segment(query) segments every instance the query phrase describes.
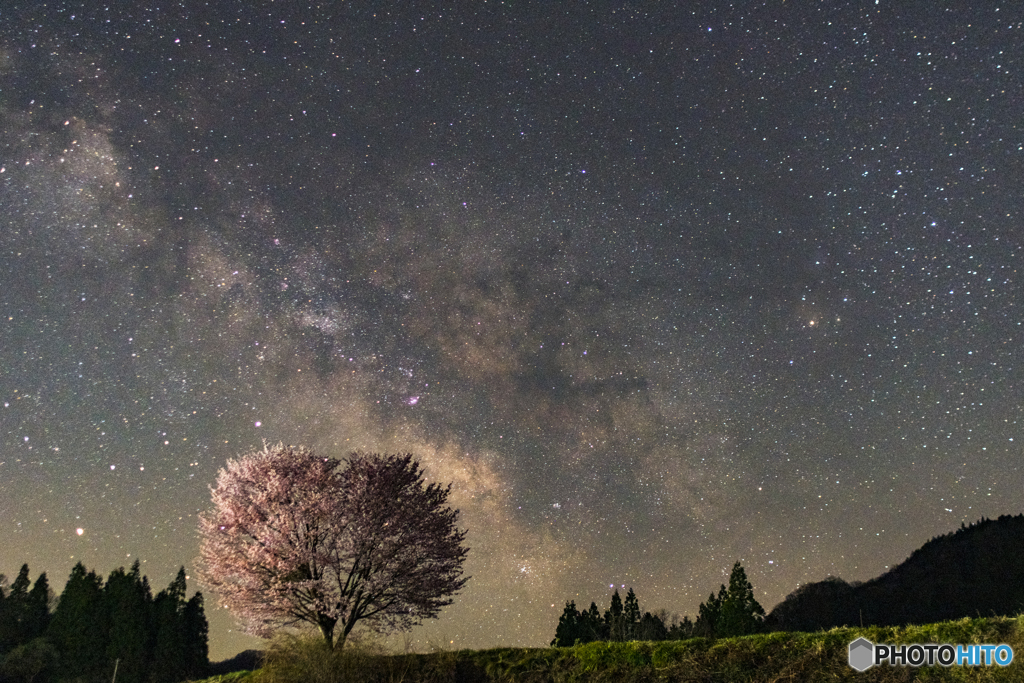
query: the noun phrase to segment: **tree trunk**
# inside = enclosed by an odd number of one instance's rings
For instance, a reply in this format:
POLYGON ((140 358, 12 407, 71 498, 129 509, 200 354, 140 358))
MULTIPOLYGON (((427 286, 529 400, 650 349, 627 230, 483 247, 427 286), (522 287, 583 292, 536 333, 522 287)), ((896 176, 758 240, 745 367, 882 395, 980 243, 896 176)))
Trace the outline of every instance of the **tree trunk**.
POLYGON ((324 639, 328 650, 334 649, 334 640, 333 638, 336 621, 321 617, 319 621, 319 629, 324 639))
POLYGON ((348 619, 345 623, 341 633, 338 637, 336 645, 336 649, 340 652, 343 648, 347 638, 353 629, 358 619, 353 619, 350 614, 348 619))

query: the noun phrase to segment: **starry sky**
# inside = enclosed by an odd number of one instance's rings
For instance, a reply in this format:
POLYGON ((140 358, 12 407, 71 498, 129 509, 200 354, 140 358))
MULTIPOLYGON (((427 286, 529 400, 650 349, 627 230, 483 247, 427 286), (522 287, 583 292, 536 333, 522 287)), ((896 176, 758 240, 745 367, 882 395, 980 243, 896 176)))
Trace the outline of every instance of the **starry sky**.
MULTIPOLYGON (((415 453, 433 480, 451 483, 470 549, 467 586, 440 618, 413 631, 416 644, 546 646, 566 600, 607 607, 611 585, 635 588, 642 608, 690 615, 740 559, 767 610, 802 583, 834 575, 864 581, 900 562, 928 539, 980 518, 1024 511, 1023 408, 1024 21, 1016 3, 852 2, 345 2, 12 0, 0 7, 0 570, 12 578, 24 561, 60 589, 77 560, 104 574, 137 558, 157 590, 197 556, 196 514, 209 506, 209 488, 225 461, 269 442, 298 443, 339 459, 356 449, 415 453)), ((211 657, 217 660, 254 645, 210 595, 211 657)))

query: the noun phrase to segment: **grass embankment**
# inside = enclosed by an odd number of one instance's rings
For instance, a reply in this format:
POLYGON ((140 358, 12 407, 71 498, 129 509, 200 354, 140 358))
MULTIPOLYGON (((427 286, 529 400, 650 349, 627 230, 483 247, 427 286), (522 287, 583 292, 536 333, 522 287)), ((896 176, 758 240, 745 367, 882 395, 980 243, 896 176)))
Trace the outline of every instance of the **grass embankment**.
POLYGON ((372 647, 353 648, 342 655, 327 653, 314 642, 297 640, 279 641, 269 652, 267 664, 262 670, 208 679, 206 683, 339 683, 343 682, 529 683, 554 682, 564 683, 723 682, 760 683, 838 681, 889 683, 908 681, 1024 681, 1024 615, 1016 618, 979 618, 908 627, 841 628, 817 633, 773 633, 717 640, 695 639, 683 641, 596 643, 567 648, 498 648, 486 650, 439 651, 427 654, 387 655, 372 647), (1014 662, 1006 667, 892 667, 882 664, 860 674, 847 665, 847 644, 862 636, 875 643, 904 644, 916 643, 989 644, 1007 643, 1014 649, 1014 662))

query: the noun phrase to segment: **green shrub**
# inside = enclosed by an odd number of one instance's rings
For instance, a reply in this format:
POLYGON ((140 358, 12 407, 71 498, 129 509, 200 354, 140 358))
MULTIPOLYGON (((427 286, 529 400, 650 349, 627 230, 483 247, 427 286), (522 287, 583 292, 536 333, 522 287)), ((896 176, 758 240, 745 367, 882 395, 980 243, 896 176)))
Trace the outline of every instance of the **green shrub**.
POLYGON ((401 657, 390 656, 384 647, 370 638, 350 636, 343 650, 329 649, 321 637, 310 635, 282 634, 273 639, 265 654, 264 665, 254 675, 253 683, 347 683, 359 681, 379 681, 383 683, 396 683, 405 679, 405 673, 401 657))
POLYGON ((380 645, 370 640, 350 642, 343 653, 326 651, 322 640, 282 636, 272 643, 264 668, 249 677, 211 679, 206 683, 336 683, 453 683, 640 683, 650 681, 669 683, 753 683, 819 681, 861 683, 1004 681, 1024 681, 1024 616, 1016 618, 978 618, 915 626, 893 627, 838 628, 814 633, 778 632, 712 640, 704 638, 675 641, 594 642, 570 647, 538 648, 501 648, 453 651, 435 647, 432 653, 388 655, 380 645), (1009 667, 892 667, 883 665, 859 674, 847 665, 848 643, 862 636, 876 643, 1008 643, 1015 651, 1015 660, 1009 667))

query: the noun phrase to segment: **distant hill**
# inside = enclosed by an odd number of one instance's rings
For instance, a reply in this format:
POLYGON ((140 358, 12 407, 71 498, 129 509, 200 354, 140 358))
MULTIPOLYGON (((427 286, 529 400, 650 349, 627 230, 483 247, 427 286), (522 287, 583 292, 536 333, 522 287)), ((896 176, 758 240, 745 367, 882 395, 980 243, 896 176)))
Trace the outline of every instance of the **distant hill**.
POLYGON ((239 671, 251 671, 260 668, 262 665, 264 653, 262 650, 255 650, 251 649, 242 652, 229 659, 209 664, 209 676, 220 676, 239 671))
POLYGON ((983 519, 955 532, 931 539, 902 563, 870 581, 850 584, 837 577, 828 577, 822 581, 801 586, 770 612, 764 623, 770 630, 813 631, 840 626, 921 624, 968 617, 1018 614, 1024 611, 1024 518, 1023 514, 1015 516, 1004 515, 995 520, 983 519))

